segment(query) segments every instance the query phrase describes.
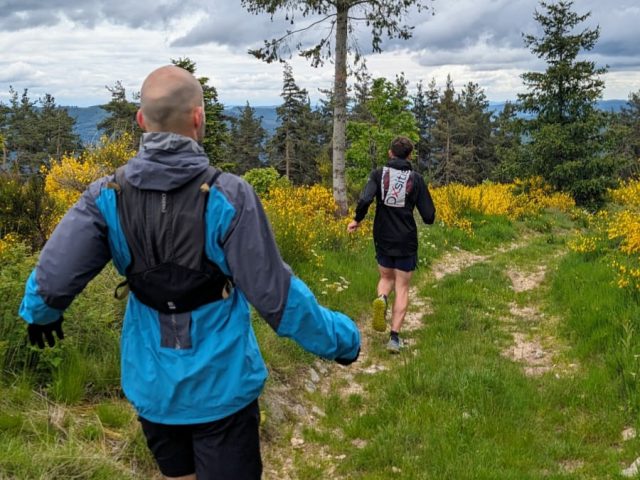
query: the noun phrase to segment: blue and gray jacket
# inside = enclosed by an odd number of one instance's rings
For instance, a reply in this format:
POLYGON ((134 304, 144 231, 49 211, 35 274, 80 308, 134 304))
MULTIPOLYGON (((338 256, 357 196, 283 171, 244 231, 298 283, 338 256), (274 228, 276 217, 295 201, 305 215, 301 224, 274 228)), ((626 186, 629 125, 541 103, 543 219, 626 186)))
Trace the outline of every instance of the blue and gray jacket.
MULTIPOLYGON (((123 391, 141 416, 153 422, 169 424, 187 424, 213 421, 233 414, 257 398, 268 375, 250 321, 250 303, 280 336, 292 338, 308 351, 328 359, 354 359, 360 349, 360 335, 355 323, 346 316, 320 306, 307 286, 295 276, 281 258, 261 204, 251 186, 235 175, 222 173, 211 187, 205 210, 205 255, 232 279, 235 287, 228 298, 204 305, 179 316, 180 328, 165 325, 169 318, 139 301, 133 293, 129 295, 121 336, 121 370, 123 391), (177 332, 179 342, 166 337, 177 332)), ((29 323, 46 324, 57 320, 73 300, 111 259, 123 276, 132 260, 116 208, 116 191, 108 185, 115 179, 112 174, 92 183, 61 221, 42 250, 38 263, 28 279, 19 314, 29 323)), ((208 168, 209 162, 202 148, 190 138, 170 133, 149 133, 144 135, 140 152, 125 166, 125 179, 135 187, 146 190, 169 191, 187 183, 208 168)))

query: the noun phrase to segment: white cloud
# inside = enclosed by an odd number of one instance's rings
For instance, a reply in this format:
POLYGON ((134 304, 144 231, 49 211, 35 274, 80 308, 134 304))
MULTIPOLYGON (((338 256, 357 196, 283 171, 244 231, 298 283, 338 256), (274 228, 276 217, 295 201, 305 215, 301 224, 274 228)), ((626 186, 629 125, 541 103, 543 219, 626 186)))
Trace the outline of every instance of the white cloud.
MULTIPOLYGON (((280 16, 273 24, 267 15, 253 15, 245 11, 237 0, 140 0, 137 4, 99 0, 0 0, 0 52, 0 100, 7 100, 9 84, 17 89, 28 88, 35 99, 45 93, 52 93, 59 103, 85 105, 108 102, 109 94, 105 87, 120 79, 130 93, 139 90, 142 80, 153 69, 175 58, 188 56, 198 64, 198 75, 209 77, 224 104, 277 105, 282 83, 282 65, 262 63, 247 54, 247 48, 260 46, 263 40, 282 34, 287 27, 280 16)), ((419 80, 429 81, 433 76, 442 86, 448 73, 460 87, 469 81, 479 83, 491 100, 513 99, 522 88, 520 76, 524 71, 543 70, 545 65, 527 50, 522 41, 522 32, 536 34, 540 32, 533 18, 537 0, 435 0, 435 16, 429 12, 410 16, 409 21, 416 24, 412 40, 384 41, 382 55, 366 55, 371 74, 391 78, 402 71, 413 86, 419 80)), ((601 39, 589 57, 599 65, 610 65, 604 98, 625 98, 640 87, 640 53, 637 48, 640 10, 636 0, 579 0, 573 6, 580 14, 592 10, 589 26, 601 26, 601 39)), ((318 89, 332 87, 333 65, 329 62, 319 69, 312 69, 305 60, 294 57, 291 61, 297 83, 309 91, 313 102, 319 98, 318 89)), ((359 45, 366 54, 370 37, 360 28, 359 45)))
POLYGON ((38 70, 28 63, 21 61, 16 61, 5 65, 0 71, 0 82, 7 83, 22 82, 26 79, 33 82, 44 77, 44 73, 38 70))

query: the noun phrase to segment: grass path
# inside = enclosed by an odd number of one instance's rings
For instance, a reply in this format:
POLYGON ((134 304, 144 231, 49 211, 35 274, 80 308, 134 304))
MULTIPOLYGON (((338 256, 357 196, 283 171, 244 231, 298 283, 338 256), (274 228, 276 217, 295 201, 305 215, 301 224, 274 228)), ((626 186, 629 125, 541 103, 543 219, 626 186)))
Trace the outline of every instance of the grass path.
POLYGON ((566 253, 562 232, 555 236, 531 235, 495 246, 492 251, 480 253, 454 249, 416 276, 404 332, 408 347, 398 356, 391 356, 383 349, 387 336, 372 332, 367 314, 358 320, 364 333, 362 357, 349 368, 319 361, 300 375, 288 393, 305 392, 297 398, 281 442, 265 442, 265 479, 326 479, 561 478, 617 478, 624 467, 632 462, 639 442, 629 433, 623 441, 621 431, 631 432, 628 416, 619 408, 612 408, 619 400, 599 367, 581 364, 560 329, 563 319, 548 307, 554 276, 566 253))

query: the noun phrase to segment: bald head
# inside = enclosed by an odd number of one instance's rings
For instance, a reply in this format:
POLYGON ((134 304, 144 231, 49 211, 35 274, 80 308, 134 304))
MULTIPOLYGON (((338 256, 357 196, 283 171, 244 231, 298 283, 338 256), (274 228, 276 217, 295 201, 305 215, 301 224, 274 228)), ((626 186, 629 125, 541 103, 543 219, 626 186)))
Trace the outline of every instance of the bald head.
POLYGON ((141 91, 141 103, 137 118, 140 125, 146 132, 172 132, 191 137, 200 142, 204 134, 204 115, 202 87, 196 78, 188 71, 176 66, 171 65, 162 67, 155 70, 147 77, 143 83, 141 91))

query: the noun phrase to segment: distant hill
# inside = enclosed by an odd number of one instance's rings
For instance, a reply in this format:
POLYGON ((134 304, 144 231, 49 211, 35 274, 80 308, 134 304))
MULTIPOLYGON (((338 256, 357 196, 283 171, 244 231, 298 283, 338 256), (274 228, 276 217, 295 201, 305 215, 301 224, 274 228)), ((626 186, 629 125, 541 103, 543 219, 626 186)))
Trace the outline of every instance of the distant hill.
MULTIPOLYGON (((617 113, 621 111, 621 109, 627 105, 627 100, 622 100, 614 99, 612 100, 602 100, 597 102, 597 108, 604 111, 617 113)), ((489 102, 489 111, 497 115, 504 109, 506 102, 489 102)), ((522 117, 527 116, 525 115, 521 115, 522 117)))
MULTIPOLYGON (((66 106, 65 108, 71 117, 76 120, 74 131, 80 136, 81 140, 84 144, 96 143, 101 135, 96 126, 107 116, 107 112, 97 105, 96 106, 84 107, 66 106)), ((270 137, 274 133, 279 124, 276 112, 276 106, 259 106, 254 108, 256 117, 261 118, 262 124, 270 137)), ((224 114, 228 116, 238 118, 244 106, 229 106, 224 108, 224 114)))
MULTIPOLYGON (((262 126, 270 137, 273 134, 279 125, 279 121, 276 112, 276 106, 259 106, 257 107, 252 107, 254 110, 254 116, 257 118, 261 118, 262 126)), ((224 114, 235 118, 239 117, 244 107, 242 106, 230 106, 224 108, 224 114)))
POLYGON ((74 129, 75 133, 79 135, 83 143, 86 144, 96 143, 99 139, 99 133, 96 126, 107 116, 107 112, 99 106, 81 107, 72 107, 64 107, 70 116, 74 118, 76 121, 74 129))
MULTIPOLYGON (((91 106, 89 107, 62 107, 67 109, 69 115, 76 119, 75 131, 80 137, 82 142, 86 144, 94 143, 99 140, 100 132, 98 132, 96 125, 106 117, 107 113, 99 106, 91 106)), ((262 125, 270 136, 274 133, 279 124, 276 112, 276 106, 259 106, 254 108, 256 117, 262 119, 262 125)), ((628 102, 625 100, 602 100, 597 103, 598 108, 605 111, 619 112, 628 102)), ((224 114, 230 117, 238 117, 244 107, 242 106, 228 106, 224 108, 224 114)), ((502 111, 506 102, 489 102, 489 110, 495 114, 497 114, 502 111)))

